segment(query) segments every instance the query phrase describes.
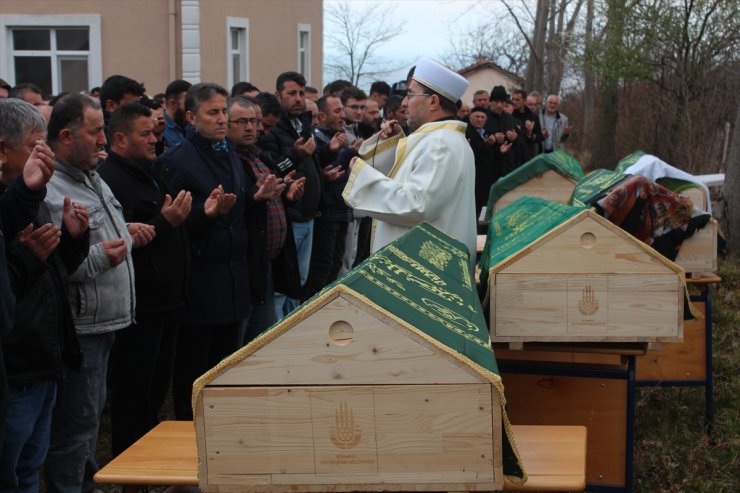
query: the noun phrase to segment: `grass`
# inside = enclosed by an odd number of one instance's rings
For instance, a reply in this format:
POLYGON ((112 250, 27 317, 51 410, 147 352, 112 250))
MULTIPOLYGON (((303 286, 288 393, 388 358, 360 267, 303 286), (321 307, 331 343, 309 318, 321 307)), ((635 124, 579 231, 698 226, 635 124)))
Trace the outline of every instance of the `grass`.
POLYGON ((740 256, 721 258, 719 274, 723 281, 711 290, 713 314, 714 415, 712 434, 705 433, 705 404, 703 387, 641 388, 636 398, 635 451, 634 488, 636 492, 667 492, 715 493, 740 491, 740 418, 740 385, 737 377, 740 366, 740 256))
MULTIPOLYGON (((720 259, 719 275, 724 281, 712 288, 714 389, 714 425, 712 434, 705 433, 705 404, 703 387, 669 387, 639 388, 636 397, 634 467, 634 492, 689 493, 732 493, 740 491, 740 386, 737 378, 740 367, 740 256, 720 259)), ((97 455, 98 463, 102 466, 111 459, 110 444, 110 419, 106 412, 103 417, 97 455)), ((171 404, 165 404, 162 419, 172 419, 171 404)), ((110 492, 119 491, 119 487, 103 486, 103 491, 110 492)))

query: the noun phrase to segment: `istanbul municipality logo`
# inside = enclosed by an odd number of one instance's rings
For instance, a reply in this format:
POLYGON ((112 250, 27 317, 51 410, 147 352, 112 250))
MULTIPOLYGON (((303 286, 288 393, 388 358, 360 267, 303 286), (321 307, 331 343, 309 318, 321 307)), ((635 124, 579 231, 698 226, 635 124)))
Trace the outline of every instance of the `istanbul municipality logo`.
POLYGON ((593 288, 589 285, 586 285, 582 292, 582 297, 578 304, 578 308, 581 314, 588 316, 595 314, 599 310, 599 305, 598 301, 595 296, 593 288))
POLYGON ((361 430, 354 422, 353 414, 351 408, 343 400, 335 412, 335 426, 330 427, 329 432, 329 437, 332 443, 338 448, 345 450, 353 448, 359 443, 362 437, 361 430))

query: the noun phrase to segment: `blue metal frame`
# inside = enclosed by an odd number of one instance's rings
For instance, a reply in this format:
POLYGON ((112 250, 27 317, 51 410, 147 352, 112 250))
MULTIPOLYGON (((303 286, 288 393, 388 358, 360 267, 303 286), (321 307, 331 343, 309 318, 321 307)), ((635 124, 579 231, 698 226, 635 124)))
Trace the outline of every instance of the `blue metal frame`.
POLYGON ((705 424, 707 433, 711 434, 713 429, 714 402, 713 395, 713 363, 712 359, 713 355, 712 338, 712 308, 710 292, 710 287, 707 285, 700 295, 693 295, 690 297, 691 301, 703 301, 705 305, 705 379, 701 380, 641 380, 636 382, 637 387, 698 387, 703 386, 705 390, 705 424))

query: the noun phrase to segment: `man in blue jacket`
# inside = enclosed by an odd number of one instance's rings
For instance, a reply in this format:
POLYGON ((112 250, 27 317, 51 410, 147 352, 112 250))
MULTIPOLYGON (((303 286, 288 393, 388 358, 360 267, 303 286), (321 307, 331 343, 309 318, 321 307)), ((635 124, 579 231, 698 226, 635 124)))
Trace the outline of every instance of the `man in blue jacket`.
POLYGON ((159 158, 174 194, 184 189, 192 193, 192 208, 185 225, 190 238, 191 268, 188 284, 188 301, 182 313, 175 355, 173 386, 173 399, 177 420, 192 420, 191 396, 193 382, 222 359, 239 348, 243 324, 250 315, 250 294, 247 255, 248 248, 245 212, 246 202, 246 184, 243 166, 226 139, 228 119, 227 101, 228 91, 213 83, 199 83, 190 88, 185 99, 186 118, 192 127, 185 141, 159 158))

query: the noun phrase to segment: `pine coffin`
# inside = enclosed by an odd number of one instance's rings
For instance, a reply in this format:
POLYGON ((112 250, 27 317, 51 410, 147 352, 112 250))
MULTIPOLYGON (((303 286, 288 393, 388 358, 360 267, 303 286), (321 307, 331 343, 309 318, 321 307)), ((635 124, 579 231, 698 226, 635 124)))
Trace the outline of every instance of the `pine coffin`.
POLYGON ((683 332, 684 280, 681 268, 592 211, 585 210, 544 235, 489 271, 488 283, 491 337, 494 342, 519 343, 529 341, 556 342, 636 342, 681 341, 683 332))
POLYGON ((570 200, 577 180, 562 175, 554 170, 548 170, 511 190, 499 198, 494 205, 493 213, 497 212, 521 197, 526 196, 536 197, 563 204, 567 204, 570 200))

